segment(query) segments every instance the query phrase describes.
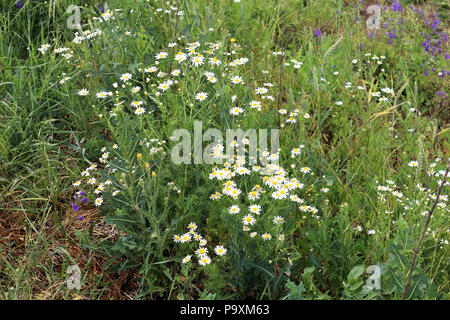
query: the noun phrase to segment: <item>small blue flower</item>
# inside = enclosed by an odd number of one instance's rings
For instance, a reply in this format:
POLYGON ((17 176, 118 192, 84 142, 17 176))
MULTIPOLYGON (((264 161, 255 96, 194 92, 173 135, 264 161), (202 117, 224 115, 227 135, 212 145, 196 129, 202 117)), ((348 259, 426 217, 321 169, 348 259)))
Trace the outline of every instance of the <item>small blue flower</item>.
POLYGON ((392 7, 391 7, 394 12, 400 11, 401 13, 403 10, 403 9, 400 2, 398 1, 392 1, 392 7))
POLYGON ((100 12, 104 13, 104 9, 102 5, 101 4, 97 4, 97 7, 100 12))
POLYGON ((322 34, 320 30, 316 28, 315 27, 314 35, 316 38, 320 38, 320 37, 322 34))

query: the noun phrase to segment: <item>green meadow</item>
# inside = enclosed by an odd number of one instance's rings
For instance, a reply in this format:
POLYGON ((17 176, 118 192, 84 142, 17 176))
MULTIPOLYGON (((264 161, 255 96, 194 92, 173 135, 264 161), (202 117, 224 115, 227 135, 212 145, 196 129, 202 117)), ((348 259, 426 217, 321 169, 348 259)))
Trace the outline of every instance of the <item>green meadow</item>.
POLYGON ((381 300, 447 300, 449 296, 449 152, 450 78, 448 46, 449 6, 446 1, 374 1, 325 0, 110 0, 106 2, 64 0, 0 0, 0 299, 115 299, 144 300, 210 299, 381 300))

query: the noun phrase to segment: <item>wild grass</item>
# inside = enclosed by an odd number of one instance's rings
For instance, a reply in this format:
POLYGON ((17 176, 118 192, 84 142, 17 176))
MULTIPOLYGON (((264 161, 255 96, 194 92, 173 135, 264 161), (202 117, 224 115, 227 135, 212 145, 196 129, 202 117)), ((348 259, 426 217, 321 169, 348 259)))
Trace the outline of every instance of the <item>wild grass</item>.
MULTIPOLYGON (((402 1, 402 11, 395 10, 392 1, 383 1, 382 29, 369 36, 365 20, 367 3, 344 1, 201 1, 107 1, 114 19, 106 19, 95 2, 88 2, 81 8, 83 30, 101 30, 101 34, 77 44, 72 42, 75 32, 67 27, 68 8, 77 1, 23 1, 20 9, 15 1, 1 0, 0 29, 0 296, 4 299, 381 299, 400 299, 414 250, 423 225, 448 162, 448 76, 445 39, 436 46, 443 51, 434 55, 422 46, 428 36, 436 40, 448 31, 448 6, 442 2, 402 1), (210 200, 211 193, 222 192, 223 183, 209 178, 216 166, 205 164, 175 165, 170 158, 175 142, 170 139, 175 129, 194 131, 194 121, 202 121, 203 129, 280 128, 280 163, 289 178, 296 178, 305 186, 295 192, 311 208, 303 212, 294 201, 273 199, 259 174, 232 177, 242 194, 238 201, 223 194, 220 200, 210 200), (174 243, 173 236, 184 234, 189 223, 196 222, 198 233, 207 240, 212 263, 200 267, 196 261, 197 243, 174 243), (259 237, 249 238, 250 231, 243 231, 242 218, 251 202, 245 197, 257 184, 267 189, 256 203, 263 207, 255 228, 259 237), (174 56, 196 40, 201 44, 197 51, 206 58, 203 66, 174 62, 174 56), (378 265, 382 273, 381 289, 368 292, 364 287, 369 276, 365 271, 370 265, 378 265), (66 285, 68 266, 79 265, 82 275, 82 289, 70 291, 66 285), (208 66, 208 58, 215 56, 228 63, 243 56, 249 61, 241 66, 208 66), (74 194, 82 189, 88 200, 74 213, 74 194), (144 101, 145 115, 135 115, 132 100, 144 101), (267 84, 271 98, 261 99, 254 90, 267 84), (178 80, 167 92, 157 88, 163 80, 178 80), (73 56, 67 60, 53 50, 67 46, 73 56), (152 65, 168 74, 161 77, 143 71, 152 65), (234 116, 228 112, 233 105, 246 109, 244 115, 234 116), (96 187, 109 179, 112 183, 101 194, 94 193, 96 187), (214 246, 223 244, 228 254, 215 257, 214 246), (214 71, 217 82, 208 83, 203 71, 214 71), (262 111, 248 108, 251 100, 262 102, 262 111), (111 90, 112 98, 98 99, 95 93, 111 90), (238 216, 227 213, 231 205, 239 205, 241 212, 238 216), (231 85, 231 76, 242 76, 244 83, 231 85), (285 218, 282 226, 271 223, 275 215, 285 218), (291 157, 291 149, 304 145, 299 156, 291 157), (203 102, 195 98, 200 91, 209 94, 203 102), (168 52, 169 59, 154 58, 161 51, 168 52), (260 239, 263 232, 272 234, 270 242, 260 239), (132 73, 131 81, 119 80, 124 73, 132 73), (38 50, 44 43, 51 46, 44 54, 38 50), (181 77, 169 75, 174 69, 181 69, 181 77), (211 55, 209 43, 220 43, 211 55), (182 263, 184 256, 192 254, 192 262, 182 263), (85 97, 77 94, 82 88, 90 91, 85 97), (141 86, 139 93, 130 93, 133 86, 141 86), (285 122, 293 111, 295 123, 285 122), (432 28, 436 12, 440 23, 432 28), (90 176, 97 180, 93 186, 87 182, 90 176), (301 167, 308 167, 312 173, 302 173, 301 167), (101 206, 94 206, 97 198, 103 199, 101 206), (388 99, 381 102, 375 92, 388 99), (150 152, 147 143, 159 151, 150 152)), ((448 190, 445 186, 421 248, 407 297, 413 299, 448 299, 448 190)))

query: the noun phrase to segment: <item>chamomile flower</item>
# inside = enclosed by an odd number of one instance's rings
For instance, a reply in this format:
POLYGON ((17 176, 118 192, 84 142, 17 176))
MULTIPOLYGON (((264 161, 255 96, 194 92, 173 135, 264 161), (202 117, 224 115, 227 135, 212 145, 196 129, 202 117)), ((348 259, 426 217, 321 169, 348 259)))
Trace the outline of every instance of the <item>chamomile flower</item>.
POLYGON ((252 201, 254 200, 258 200, 260 197, 260 193, 258 191, 252 190, 254 191, 249 192, 247 198, 248 196, 248 199, 252 201))
POLYGON ((203 256, 200 260, 199 258, 198 264, 199 262, 199 265, 203 266, 211 263, 211 259, 207 256, 203 256))
POLYGON ((264 94, 268 92, 268 89, 263 87, 259 87, 255 89, 255 93, 258 95, 264 94))
POLYGON ((169 89, 171 85, 171 82, 166 81, 162 83, 161 82, 158 86, 158 89, 163 91, 163 92, 169 89))
POLYGON ((188 225, 188 229, 191 230, 195 231, 197 229, 197 225, 193 222, 192 222, 188 225))
POLYGON ((191 59, 192 64, 196 67, 201 66, 199 65, 203 65, 204 61, 204 57, 202 55, 198 55, 196 56, 191 59))
POLYGON ((156 53, 155 58, 156 60, 163 59, 167 58, 168 54, 167 52, 161 52, 157 54, 156 53))
POLYGON ((276 225, 284 223, 284 218, 280 216, 275 216, 272 221, 274 221, 272 222, 276 225))
POLYGON ((393 195, 399 198, 402 198, 403 196, 403 194, 401 192, 397 191, 393 191, 392 194, 393 195))
POLYGON ((209 64, 215 66, 217 66, 221 64, 221 60, 220 60, 215 57, 209 59, 209 64))
POLYGON ((304 200, 300 198, 296 195, 290 195, 290 200, 297 203, 303 203, 304 201, 304 200))
POLYGON ((243 217, 243 224, 246 225, 253 225, 256 221, 256 220, 252 214, 249 214, 243 217))
POLYGON ((48 44, 43 44, 39 49, 38 47, 38 52, 39 50, 42 54, 46 54, 45 53, 50 47, 50 45, 48 44))
POLYGON ((230 210, 228 210, 230 214, 236 214, 240 212, 240 210, 239 206, 235 205, 232 206, 228 209, 230 210))
POLYGON ((296 123, 297 121, 297 120, 291 117, 290 117, 286 119, 286 122, 289 123, 296 123))
POLYGON ((238 84, 243 82, 243 81, 242 77, 238 76, 235 76, 231 78, 231 83, 234 84, 238 84))
POLYGON ((100 206, 103 202, 103 198, 101 197, 97 198, 96 198, 95 202, 95 206, 100 206))
POLYGON ((204 247, 200 247, 200 248, 195 251, 195 252, 197 255, 197 256, 201 257, 207 255, 208 253, 208 249, 204 247))
POLYGON ((220 256, 224 256, 227 252, 227 249, 220 245, 214 248, 215 253, 220 256))
POLYGON ((299 148, 293 148, 291 151, 291 157, 293 157, 301 154, 301 149, 299 148))
POLYGON ((150 66, 152 67, 145 68, 144 71, 146 73, 153 73, 158 71, 158 68, 155 66, 150 66))
POLYGON ((179 240, 183 243, 188 242, 190 242, 192 238, 191 239, 191 235, 190 233, 186 233, 181 236, 181 240, 179 240))
POLYGON ((261 235, 261 236, 264 241, 271 240, 272 236, 268 233, 265 233, 261 235))
POLYGON ((408 164, 408 166, 413 167, 418 167, 419 164, 418 161, 410 161, 408 164))
POLYGON ((72 185, 76 187, 80 185, 81 184, 81 180, 77 180, 77 181, 72 184, 72 185))
POLYGON ((58 48, 53 52, 58 53, 62 53, 70 50, 67 48, 58 48))
POLYGON ((137 115, 141 115, 146 112, 145 108, 141 107, 140 107, 136 108, 136 109, 134 113, 137 115))
POLYGON ((102 193, 103 189, 104 191, 104 184, 99 184, 101 185, 98 185, 94 192, 95 194, 99 194, 102 193))
POLYGON ((253 165, 252 167, 252 171, 255 172, 260 172, 261 171, 261 167, 257 165, 253 165))
POLYGON ((126 82, 132 78, 132 74, 130 73, 124 73, 126 74, 122 74, 120 78, 121 81, 126 82))
POLYGON ((310 207, 311 206, 303 205, 299 207, 300 210, 304 212, 305 212, 309 211, 310 207))
POLYGON ((213 76, 209 76, 208 78, 207 76, 207 80, 211 83, 216 83, 217 82, 217 78, 213 76))
POLYGON ((207 93, 203 92, 199 92, 201 93, 196 94, 195 99, 199 101, 203 101, 208 97, 207 93))
POLYGON ((143 103, 143 101, 132 101, 130 105, 133 107, 138 107, 142 105, 143 103))
POLYGON ((60 80, 60 84, 63 84, 67 81, 71 79, 71 77, 64 77, 64 78, 60 80))
POLYGON ((259 112, 261 109, 261 102, 253 100, 253 101, 250 102, 250 108, 255 109, 257 109, 259 112))
POLYGON ((175 56, 175 60, 178 62, 181 62, 186 60, 187 59, 187 55, 186 54, 182 52, 178 52, 175 56))
POLYGON ((248 169, 244 167, 237 167, 234 172, 237 174, 242 175, 250 175, 251 171, 248 169))
POLYGON ((136 86, 132 88, 131 91, 133 93, 138 93, 141 89, 141 87, 140 86, 136 86))
POLYGON ((187 263, 191 261, 191 255, 187 255, 187 256, 183 258, 182 263, 187 263))
POLYGON ((194 240, 199 241, 203 240, 203 239, 201 235, 197 233, 194 233, 193 236, 194 240))
POLYGON ((78 91, 78 95, 83 96, 85 96, 89 94, 89 90, 85 89, 82 89, 78 91))
POLYGON ((303 173, 308 173, 312 170, 308 167, 303 167, 299 169, 301 170, 300 171, 303 173))
POLYGON ((254 205, 250 205, 248 209, 251 213, 253 213, 257 215, 260 215, 261 210, 261 206, 260 205, 252 204, 254 205))
POLYGON ((238 115, 244 112, 244 110, 242 108, 238 107, 235 107, 231 108, 229 112, 230 112, 231 115, 238 115))

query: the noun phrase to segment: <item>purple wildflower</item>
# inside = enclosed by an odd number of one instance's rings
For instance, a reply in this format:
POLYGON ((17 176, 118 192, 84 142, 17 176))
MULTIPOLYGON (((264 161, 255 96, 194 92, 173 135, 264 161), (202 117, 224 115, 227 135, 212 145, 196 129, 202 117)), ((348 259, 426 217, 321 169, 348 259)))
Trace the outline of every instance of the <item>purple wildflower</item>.
POLYGON ((322 34, 320 30, 316 28, 315 27, 314 35, 316 38, 320 38, 322 34))
POLYGON ((389 32, 386 33, 386 34, 389 38, 389 39, 388 43, 391 44, 393 43, 394 39, 397 39, 397 32, 395 29, 394 32, 389 31, 389 32))
POLYGON ((102 5, 101 4, 97 4, 97 7, 100 12, 104 13, 104 9, 102 5))
MULTIPOLYGON (((73 195, 73 199, 76 200, 71 204, 74 211, 76 214, 80 209, 80 201, 84 203, 88 202, 88 198, 84 197, 80 199, 80 197, 84 196, 87 194, 83 191, 78 191, 73 195)), ((78 214, 77 213, 79 221, 80 220, 83 220, 83 217, 78 214)))
POLYGON ((402 12, 403 10, 403 9, 400 2, 398 1, 394 1, 390 2, 392 3, 391 9, 395 12, 399 11, 402 12))

